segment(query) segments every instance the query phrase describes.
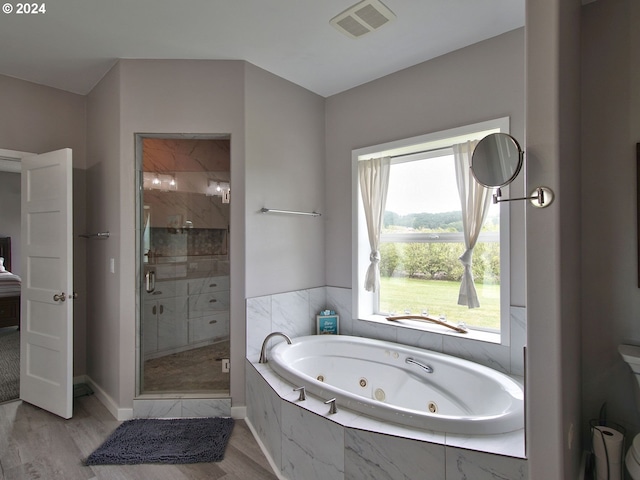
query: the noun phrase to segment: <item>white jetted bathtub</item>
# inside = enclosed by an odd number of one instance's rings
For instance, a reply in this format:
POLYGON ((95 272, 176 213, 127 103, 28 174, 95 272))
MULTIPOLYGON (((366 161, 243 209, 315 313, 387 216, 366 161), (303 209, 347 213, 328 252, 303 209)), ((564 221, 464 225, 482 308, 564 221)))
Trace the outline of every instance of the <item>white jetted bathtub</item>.
POLYGON ((340 335, 318 335, 294 338, 292 345, 282 342, 273 347, 269 355, 268 363, 276 373, 297 386, 304 386, 307 392, 325 400, 335 397, 338 409, 347 408, 379 419, 413 427, 454 434, 496 434, 518 430, 524 428, 524 394, 521 386, 509 377, 488 367, 449 355, 378 340, 340 335))

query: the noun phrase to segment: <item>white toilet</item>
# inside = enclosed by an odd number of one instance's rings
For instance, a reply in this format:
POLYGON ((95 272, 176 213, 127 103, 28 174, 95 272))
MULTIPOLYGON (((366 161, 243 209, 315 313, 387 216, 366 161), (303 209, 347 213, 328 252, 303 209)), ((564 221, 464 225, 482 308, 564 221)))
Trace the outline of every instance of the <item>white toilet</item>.
MULTIPOLYGON (((636 381, 633 388, 636 396, 636 402, 640 412, 640 346, 624 345, 619 345, 618 350, 625 361, 630 366, 636 381)), ((625 459, 625 465, 632 480, 640 480, 640 433, 634 438, 630 447, 627 452, 625 459)))

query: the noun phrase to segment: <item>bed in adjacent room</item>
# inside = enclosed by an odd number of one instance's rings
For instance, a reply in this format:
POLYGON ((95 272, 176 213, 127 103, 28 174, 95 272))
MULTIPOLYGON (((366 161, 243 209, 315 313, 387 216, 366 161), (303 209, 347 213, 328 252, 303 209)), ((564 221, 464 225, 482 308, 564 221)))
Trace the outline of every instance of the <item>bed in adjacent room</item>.
POLYGON ((0 240, 0 327, 20 326, 20 305, 21 283, 21 278, 11 272, 11 237, 2 237, 0 240))

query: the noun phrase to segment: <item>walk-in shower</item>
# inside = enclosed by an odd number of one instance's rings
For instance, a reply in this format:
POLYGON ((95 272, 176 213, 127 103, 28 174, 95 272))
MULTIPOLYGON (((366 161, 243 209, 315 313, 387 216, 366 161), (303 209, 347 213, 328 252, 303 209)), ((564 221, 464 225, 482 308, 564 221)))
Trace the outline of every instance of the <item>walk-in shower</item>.
POLYGON ((226 135, 193 136, 183 135, 141 135, 136 136, 137 153, 138 223, 137 227, 139 278, 138 360, 139 364, 138 394, 152 394, 191 393, 228 396, 230 388, 229 372, 230 296, 229 267, 230 193, 230 137, 226 135))

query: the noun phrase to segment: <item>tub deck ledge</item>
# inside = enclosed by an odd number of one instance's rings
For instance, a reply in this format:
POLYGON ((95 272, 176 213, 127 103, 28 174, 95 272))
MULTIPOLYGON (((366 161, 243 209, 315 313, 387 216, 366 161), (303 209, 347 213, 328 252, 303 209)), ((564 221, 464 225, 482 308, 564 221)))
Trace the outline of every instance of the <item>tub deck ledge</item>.
POLYGON ((293 388, 300 386, 291 384, 274 372, 268 363, 262 364, 248 359, 247 364, 255 369, 281 399, 345 427, 368 431, 405 438, 493 454, 525 459, 525 440, 524 429, 506 433, 490 435, 466 435, 445 433, 411 428, 389 422, 384 422, 348 409, 338 403, 338 410, 336 414, 329 415, 327 405, 323 402, 329 399, 321 399, 311 394, 307 394, 307 400, 298 403, 298 392, 294 392, 293 388))

